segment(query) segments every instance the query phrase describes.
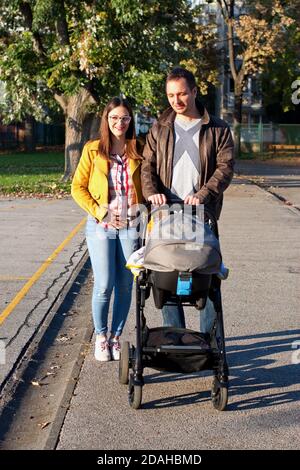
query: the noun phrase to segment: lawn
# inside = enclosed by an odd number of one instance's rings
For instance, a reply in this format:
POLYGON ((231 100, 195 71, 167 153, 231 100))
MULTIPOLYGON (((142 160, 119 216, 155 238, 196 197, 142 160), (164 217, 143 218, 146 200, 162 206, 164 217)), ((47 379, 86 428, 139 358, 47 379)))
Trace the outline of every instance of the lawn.
POLYGON ((63 196, 70 193, 70 183, 63 183, 61 180, 64 170, 64 154, 61 152, 39 152, 32 154, 20 153, 0 155, 0 194, 4 195, 35 196, 63 196))

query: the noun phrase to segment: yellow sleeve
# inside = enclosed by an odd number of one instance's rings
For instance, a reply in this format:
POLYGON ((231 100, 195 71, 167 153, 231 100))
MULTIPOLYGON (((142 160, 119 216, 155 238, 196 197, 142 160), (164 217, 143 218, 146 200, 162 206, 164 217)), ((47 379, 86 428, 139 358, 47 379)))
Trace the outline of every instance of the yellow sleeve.
POLYGON ((96 218, 100 220, 102 218, 99 213, 100 207, 90 193, 88 188, 90 179, 91 171, 93 170, 93 166, 91 153, 89 149, 89 144, 87 143, 84 147, 81 157, 73 178, 71 188, 71 194, 73 198, 79 206, 91 215, 96 218))

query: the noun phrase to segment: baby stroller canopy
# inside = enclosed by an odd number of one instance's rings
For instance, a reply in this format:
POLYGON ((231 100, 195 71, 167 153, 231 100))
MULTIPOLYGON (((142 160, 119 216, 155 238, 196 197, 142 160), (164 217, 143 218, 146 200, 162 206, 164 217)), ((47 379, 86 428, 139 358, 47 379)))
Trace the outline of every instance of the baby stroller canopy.
POLYGON ((214 274, 219 272, 222 261, 219 242, 208 225, 194 215, 182 212, 176 212, 154 221, 154 225, 147 239, 144 258, 144 267, 151 270, 161 272, 183 271, 188 272, 200 272, 203 274, 214 274))

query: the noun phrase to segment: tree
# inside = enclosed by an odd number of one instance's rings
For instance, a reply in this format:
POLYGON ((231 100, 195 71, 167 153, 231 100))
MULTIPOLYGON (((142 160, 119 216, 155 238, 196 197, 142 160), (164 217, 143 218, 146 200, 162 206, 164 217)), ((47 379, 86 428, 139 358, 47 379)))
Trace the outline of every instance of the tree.
MULTIPOLYGON (((73 175, 79 159, 85 136, 89 136, 90 114, 100 110, 109 98, 122 92, 135 97, 135 104, 144 104, 153 109, 160 106, 165 72, 173 65, 186 62, 199 69, 201 63, 210 63, 212 59, 204 57, 207 52, 204 46, 206 37, 203 33, 201 48, 197 48, 198 33, 197 10, 191 8, 189 0, 105 0, 101 1, 89 0, 2 0, 3 8, 0 14, 0 79, 5 81, 7 98, 6 109, 1 108, 8 118, 23 118, 29 114, 41 120, 59 108, 64 111, 66 125, 65 180, 73 175)), ((208 68, 201 76, 201 86, 214 81, 214 76, 208 68)))
POLYGON ((275 60, 281 53, 284 48, 284 33, 295 21, 287 15, 284 8, 279 0, 268 0, 258 1, 253 4, 237 0, 217 0, 218 4, 227 27, 227 42, 231 75, 234 82, 234 119, 233 123, 235 146, 235 153, 237 157, 240 155, 240 128, 242 120, 242 106, 243 94, 245 90, 248 77, 257 76, 263 72, 270 60, 275 60))
POLYGON ((269 60, 262 76, 262 85, 264 105, 270 118, 278 122, 284 119, 284 113, 289 113, 290 116, 296 115, 297 110, 299 117, 300 106, 296 107, 292 100, 293 89, 292 85, 296 80, 300 80, 300 0, 293 0, 286 3, 285 8, 286 14, 295 20, 293 24, 284 31, 284 36, 283 41, 284 47, 276 58, 276 60, 269 60))

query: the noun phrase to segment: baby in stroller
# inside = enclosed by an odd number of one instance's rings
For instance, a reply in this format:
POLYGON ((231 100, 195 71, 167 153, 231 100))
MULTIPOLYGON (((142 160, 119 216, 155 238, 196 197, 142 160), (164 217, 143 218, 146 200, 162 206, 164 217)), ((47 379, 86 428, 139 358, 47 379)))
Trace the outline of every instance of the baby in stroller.
MULTIPOLYGON (((129 403, 134 408, 139 408, 142 400, 143 370, 145 366, 166 371, 188 373, 204 370, 213 370, 212 401, 214 407, 220 411, 226 408, 228 396, 228 370, 226 359, 220 284, 222 279, 228 274, 222 263, 216 219, 204 211, 203 206, 185 206, 181 204, 173 204, 172 206, 155 208, 151 213, 150 224, 146 225, 142 248, 139 253, 144 259, 139 262, 140 270, 136 278, 136 346, 130 347, 129 343, 123 343, 120 362, 119 379, 121 383, 129 383, 129 403), (217 315, 210 333, 205 334, 183 328, 168 327, 148 328, 144 314, 145 301, 149 298, 152 289, 155 306, 160 309, 166 304, 194 306, 197 310, 204 309, 208 296, 217 315), (129 368, 133 371, 129 377, 129 368)), ((129 265, 133 262, 128 260, 129 265)))

